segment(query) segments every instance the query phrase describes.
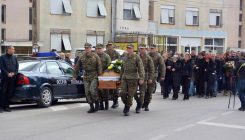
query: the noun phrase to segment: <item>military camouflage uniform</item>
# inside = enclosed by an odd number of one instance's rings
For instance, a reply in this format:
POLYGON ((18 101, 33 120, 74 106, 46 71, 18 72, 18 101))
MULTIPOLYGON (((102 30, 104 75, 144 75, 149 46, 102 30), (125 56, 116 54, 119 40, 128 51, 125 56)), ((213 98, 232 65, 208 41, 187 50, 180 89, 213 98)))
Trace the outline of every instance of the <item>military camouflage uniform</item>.
MULTIPOLYGON (((102 66, 103 73, 106 69, 107 71, 107 69, 111 62, 111 59, 109 55, 103 52, 102 54, 97 53, 97 54, 100 58, 102 66)), ((108 101, 108 94, 107 90, 99 90, 98 94, 99 96, 99 100, 100 102, 107 101, 108 101)))
POLYGON ((127 54, 122 58, 123 64, 122 62, 121 77, 121 94, 120 92, 121 98, 122 100, 125 105, 125 106, 129 107, 133 105, 132 104, 133 98, 137 90, 138 86, 138 80, 144 80, 145 75, 144 68, 142 61, 138 55, 134 54, 131 55, 127 54))
POLYGON ((83 52, 77 63, 75 68, 75 72, 74 77, 78 77, 77 76, 79 72, 81 66, 82 67, 84 71, 84 84, 85 92, 87 100, 88 103, 90 104, 95 102, 98 101, 97 88, 98 90, 98 77, 102 72, 102 68, 101 61, 98 55, 94 53, 88 54, 83 52))
POLYGON ((145 82, 141 85, 139 85, 140 95, 136 94, 135 98, 137 102, 144 103, 144 101, 149 102, 150 102, 152 98, 152 94, 151 91, 148 90, 152 83, 150 84, 149 85, 148 80, 152 80, 153 82, 154 76, 154 64, 152 58, 148 55, 141 54, 140 57, 143 63, 145 74, 145 80, 144 78, 145 82))
MULTIPOLYGON (((156 84, 157 78, 159 78, 158 81, 160 78, 164 78, 165 77, 166 69, 165 63, 161 55, 157 52, 150 52, 149 54, 152 59, 154 63, 155 74, 154 75, 153 82, 149 88, 150 93, 153 93, 156 88, 156 84)), ((147 98, 146 100, 148 100, 147 98)))
MULTIPOLYGON (((113 102, 112 108, 117 108, 118 106, 118 99, 119 95, 117 94, 119 94, 118 90, 109 90, 109 93, 112 98, 113 102)), ((109 55, 111 59, 111 61, 113 61, 117 59, 120 59, 120 55, 117 51, 113 50, 113 51, 106 50, 105 53, 109 55)))

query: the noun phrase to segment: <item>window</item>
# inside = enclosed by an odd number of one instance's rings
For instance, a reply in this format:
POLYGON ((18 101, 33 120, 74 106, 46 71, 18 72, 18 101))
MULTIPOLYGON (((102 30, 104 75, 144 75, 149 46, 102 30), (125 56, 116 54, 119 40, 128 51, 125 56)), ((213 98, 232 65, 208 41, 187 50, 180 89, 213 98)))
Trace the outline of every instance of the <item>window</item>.
POLYGON ((1 29, 1 40, 4 40, 2 41, 6 40, 6 29, 1 29))
POLYGON ((124 0, 123 11, 123 19, 128 20, 130 20, 141 19, 140 4, 139 0, 124 0))
POLYGON ((164 42, 166 42, 165 46, 164 46, 166 51, 171 52, 169 51, 176 52, 177 50, 177 38, 173 37, 166 37, 166 41, 164 42))
POLYGON ((239 17, 239 21, 242 22, 242 16, 244 15, 240 14, 239 17))
POLYGON ((58 51, 62 51, 65 50, 70 51, 72 49, 70 39, 69 34, 51 34, 51 50, 54 49, 58 51))
POLYGON ((106 8, 104 2, 106 0, 88 0, 87 3, 87 16, 90 17, 103 17, 107 16, 107 13, 106 8))
POLYGON ((212 52, 220 54, 223 53, 224 49, 224 39, 222 38, 206 38, 205 41, 205 51, 208 52, 212 52))
POLYGON ((87 35, 87 37, 86 42, 91 44, 93 46, 97 46, 95 45, 99 43, 104 44, 104 36, 100 35, 87 35))
POLYGON ((32 0, 29 0, 30 3, 32 3, 32 0))
POLYGON ((243 42, 239 41, 238 42, 238 48, 241 48, 241 43, 243 42))
POLYGON ((72 76, 73 76, 74 71, 70 65, 64 62, 60 62, 60 64, 65 74, 72 76))
POLYGON ((29 30, 29 41, 32 41, 32 30, 29 30))
POLYGON ((46 73, 47 72, 46 63, 45 63, 41 65, 39 69, 39 72, 44 73, 46 73))
POLYGON ((210 20, 210 26, 213 27, 221 27, 221 21, 222 11, 220 10, 212 10, 214 9, 210 10, 209 16, 210 20))
POLYGON ((32 22, 32 8, 30 6, 29 11, 29 23, 31 26, 32 22))
POLYGON ((60 14, 71 15, 72 13, 71 1, 69 0, 50 0, 51 4, 51 14, 60 14))
POLYGON ((174 17, 175 13, 175 7, 173 6, 162 6, 161 9, 161 20, 160 18, 161 23, 168 24, 174 24, 175 22, 175 17, 174 19, 175 15, 174 17))
POLYGON ((187 8, 186 11, 186 25, 192 25, 193 26, 194 25, 195 26, 199 25, 199 9, 195 8, 187 8))
POLYGON ((239 25, 239 37, 243 36, 242 35, 242 25, 239 25))
POLYGON ((60 69, 59 65, 55 62, 46 62, 48 75, 49 74, 62 75, 63 74, 61 70, 60 69))
POLYGON ((37 67, 35 66, 38 66, 40 62, 38 61, 30 61, 28 62, 20 62, 19 65, 19 71, 31 71, 35 68, 37 67))
POLYGON ((1 17, 2 23, 6 23, 6 5, 2 5, 1 12, 1 17))

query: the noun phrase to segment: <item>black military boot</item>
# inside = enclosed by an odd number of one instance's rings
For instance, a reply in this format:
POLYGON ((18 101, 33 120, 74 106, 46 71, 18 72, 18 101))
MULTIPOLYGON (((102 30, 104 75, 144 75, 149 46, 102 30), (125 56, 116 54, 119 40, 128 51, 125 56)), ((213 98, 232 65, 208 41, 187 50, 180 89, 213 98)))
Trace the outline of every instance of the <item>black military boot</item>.
POLYGON ((109 108, 109 101, 105 101, 105 110, 108 110, 109 108))
POLYGON ((124 112, 124 116, 129 116, 130 114, 129 115, 130 107, 126 106, 124 108, 123 114, 124 112))
POLYGON ((149 111, 149 106, 148 108, 149 102, 145 102, 145 111, 149 111))
POLYGON ((104 110, 104 106, 103 102, 104 101, 100 102, 100 103, 99 107, 100 105, 99 110, 104 110))
POLYGON ((111 108, 115 109, 119 106, 118 101, 118 99, 114 99, 113 102, 113 106, 112 104, 111 108))
POLYGON ((142 108, 145 108, 145 101, 142 105, 142 108))
POLYGON ((136 113, 140 113, 142 105, 142 103, 141 102, 137 102, 137 105, 135 111, 136 109, 136 113))
POLYGON ((94 105, 93 103, 90 103, 90 110, 87 111, 87 113, 94 113, 95 112, 94 105))
POLYGON ((96 113, 99 109, 99 102, 97 101, 95 101, 95 109, 94 109, 96 113))

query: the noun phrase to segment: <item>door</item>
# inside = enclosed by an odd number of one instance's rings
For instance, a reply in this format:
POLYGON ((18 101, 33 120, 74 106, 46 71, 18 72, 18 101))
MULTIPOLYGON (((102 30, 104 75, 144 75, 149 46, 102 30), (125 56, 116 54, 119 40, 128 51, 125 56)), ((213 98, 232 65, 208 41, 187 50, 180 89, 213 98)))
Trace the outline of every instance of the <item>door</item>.
POLYGON ((82 84, 83 86, 83 81, 81 80, 75 80, 71 79, 73 78, 74 71, 73 69, 68 63, 64 62, 59 62, 61 66, 63 71, 64 71, 65 75, 65 76, 67 79, 67 89, 66 96, 71 96, 78 97, 79 95, 79 97, 85 92, 82 92, 83 87, 82 84))
POLYGON ((57 97, 61 97, 60 98, 65 95, 67 87, 67 79, 62 71, 62 70, 56 61, 48 61, 47 63, 46 61, 47 71, 49 78, 51 84, 53 88, 53 95, 57 97))

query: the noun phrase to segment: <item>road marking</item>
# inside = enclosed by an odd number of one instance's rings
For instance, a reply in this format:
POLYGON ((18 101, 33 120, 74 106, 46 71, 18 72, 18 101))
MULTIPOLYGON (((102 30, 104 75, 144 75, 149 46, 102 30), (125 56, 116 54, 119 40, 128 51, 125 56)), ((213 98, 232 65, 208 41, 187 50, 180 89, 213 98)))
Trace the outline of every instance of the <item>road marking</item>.
POLYGON ((224 116, 229 115, 230 114, 234 112, 235 111, 228 111, 221 114, 224 116))
POLYGON ((148 140, 160 140, 165 138, 166 137, 168 136, 166 135, 159 135, 155 137, 154 137, 148 140))
POLYGON ((85 103, 86 104, 82 103, 77 104, 81 107, 85 107, 89 105, 85 103))
POLYGON ((50 107, 50 109, 54 111, 58 111, 67 110, 68 108, 64 106, 57 106, 53 107, 50 107))
POLYGON ((213 126, 222 127, 228 128, 241 129, 245 130, 245 126, 233 125, 219 123, 207 122, 198 122, 198 124, 205 125, 213 126))
POLYGON ((218 117, 210 117, 210 118, 203 120, 202 120, 196 123, 200 123, 210 121, 216 119, 218 117))
POLYGON ((182 127, 175 129, 174 132, 179 132, 187 129, 191 127, 194 127, 196 125, 192 124, 188 124, 190 125, 186 125, 182 127))

